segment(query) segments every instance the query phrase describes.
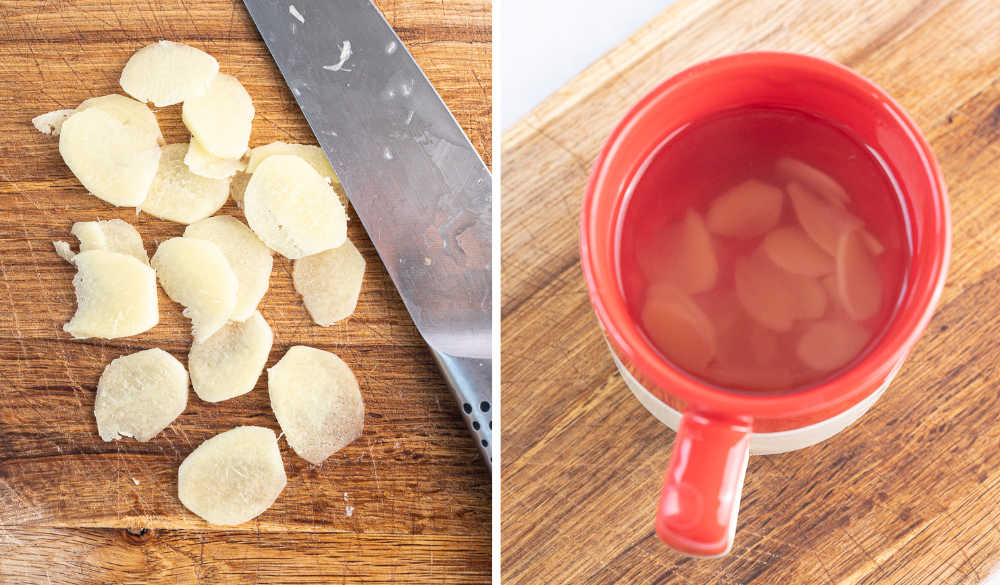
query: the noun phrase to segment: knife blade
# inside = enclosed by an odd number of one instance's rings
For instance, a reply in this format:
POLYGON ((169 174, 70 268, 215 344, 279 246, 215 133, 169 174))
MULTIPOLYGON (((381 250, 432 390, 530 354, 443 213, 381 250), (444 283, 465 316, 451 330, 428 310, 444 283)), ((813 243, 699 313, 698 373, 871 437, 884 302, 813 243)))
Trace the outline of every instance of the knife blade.
POLYGON ((249 12, 315 136, 341 180, 350 201, 370 237, 415 324, 433 354, 459 404, 487 465, 491 467, 491 282, 491 175, 473 146, 395 32, 370 0, 243 0, 249 12))

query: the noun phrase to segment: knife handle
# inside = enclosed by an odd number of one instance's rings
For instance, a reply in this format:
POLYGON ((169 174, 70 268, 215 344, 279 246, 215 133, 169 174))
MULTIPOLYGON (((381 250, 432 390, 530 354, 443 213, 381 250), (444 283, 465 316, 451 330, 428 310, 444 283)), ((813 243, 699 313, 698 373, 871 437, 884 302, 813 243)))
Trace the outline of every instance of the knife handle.
POLYGON ((492 360, 460 357, 456 357, 438 352, 431 348, 431 352, 444 376, 446 382, 452 391, 462 411, 464 418, 488 468, 492 471, 492 417, 493 413, 491 396, 492 380, 492 360))

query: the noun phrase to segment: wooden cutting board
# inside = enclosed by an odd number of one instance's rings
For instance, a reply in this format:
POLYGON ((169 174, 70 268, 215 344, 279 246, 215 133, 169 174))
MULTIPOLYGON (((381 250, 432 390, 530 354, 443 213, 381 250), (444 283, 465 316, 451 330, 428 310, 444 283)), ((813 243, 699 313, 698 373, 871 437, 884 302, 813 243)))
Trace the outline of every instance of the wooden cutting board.
POLYGON ((896 2, 681 0, 544 102, 503 136, 503 367, 502 371, 503 473, 502 567, 505 584, 847 584, 861 583, 950 584, 983 582, 1000 560, 1000 397, 995 386, 1000 355, 1000 72, 1000 5, 995 1, 900 0, 896 2), (658 82, 690 65, 715 56, 754 49, 798 51, 843 63, 878 83, 903 104, 931 141, 948 183, 953 214, 954 248, 947 286, 934 320, 886 394, 865 417, 834 439, 802 451, 750 459, 734 550, 721 560, 692 560, 671 552, 653 535, 653 512, 674 434, 644 411, 619 378, 591 312, 578 260, 578 214, 588 172, 604 140, 627 109, 658 82))
MULTIPOLYGON (((192 393, 186 410, 170 427, 148 443, 100 441, 93 418, 94 390, 103 367, 113 358, 145 348, 162 347, 185 363, 191 329, 179 306, 160 293, 160 324, 142 335, 111 341, 71 339, 61 328, 74 312, 73 269, 54 254, 52 240, 69 240, 73 221, 122 218, 137 226, 151 255, 159 241, 182 234, 184 226, 108 205, 88 195, 59 158, 56 139, 36 133, 30 118, 50 110, 73 107, 86 98, 121 91, 117 82, 121 68, 135 49, 162 38, 185 42, 208 51, 245 84, 257 107, 251 145, 276 141, 316 143, 241 2, 235 0, 118 2, 80 0, 0 3, 0 400, 0 583, 486 583, 490 570, 490 478, 452 399, 359 222, 352 216, 349 235, 368 261, 365 285, 355 316, 326 329, 313 324, 291 286, 291 262, 278 256, 261 311, 276 334, 269 367, 292 345, 305 344, 336 352, 357 374, 367 406, 364 435, 317 468, 300 459, 280 441, 289 484, 271 509, 245 525, 219 530, 185 510, 176 497, 176 468, 200 442, 235 425, 252 424, 280 431, 268 404, 265 375, 250 394, 217 404, 204 403, 192 393)), ((488 0, 458 0, 450 2, 378 2, 488 163, 490 158, 491 10, 488 0)), ((188 141, 176 106, 156 111, 168 142, 188 141)), ((231 202, 220 212, 243 216, 231 202)))

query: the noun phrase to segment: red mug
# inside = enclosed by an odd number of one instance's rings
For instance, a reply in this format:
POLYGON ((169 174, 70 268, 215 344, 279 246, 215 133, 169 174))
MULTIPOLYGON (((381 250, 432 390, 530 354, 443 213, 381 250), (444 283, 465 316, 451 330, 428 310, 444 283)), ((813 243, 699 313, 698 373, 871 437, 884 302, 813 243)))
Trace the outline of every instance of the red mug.
POLYGON ((859 418, 881 395, 927 325, 943 287, 950 250, 950 224, 945 185, 931 149, 912 120, 895 101, 873 83, 842 66, 816 58, 791 53, 755 52, 728 56, 701 63, 668 79, 640 100, 616 127, 595 162, 585 193, 581 221, 581 262, 594 309, 625 382, 649 411, 677 432, 654 523, 660 539, 680 552, 705 557, 725 555, 732 546, 741 491, 749 455, 777 453, 807 447, 833 436, 859 418), (726 390, 691 378, 661 358, 629 313, 619 281, 616 236, 627 191, 651 153, 671 134, 685 125, 724 109, 755 104, 785 106, 807 111, 850 127, 865 143, 873 146, 898 182, 910 231, 911 258, 898 307, 880 339, 852 366, 826 381, 785 394, 746 394, 726 390))

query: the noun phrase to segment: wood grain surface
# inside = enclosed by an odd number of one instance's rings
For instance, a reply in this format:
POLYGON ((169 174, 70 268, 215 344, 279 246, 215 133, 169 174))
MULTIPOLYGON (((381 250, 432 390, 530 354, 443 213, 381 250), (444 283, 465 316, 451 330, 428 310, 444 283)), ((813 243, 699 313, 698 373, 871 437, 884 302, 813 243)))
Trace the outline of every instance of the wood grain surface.
POLYGON ((503 135, 502 503, 502 568, 505 584, 837 584, 974 584, 996 575, 1000 553, 1000 397, 996 389, 1000 351, 1000 120, 1000 4, 994 1, 901 0, 894 2, 681 0, 544 102, 503 135), (842 62, 879 84, 904 105, 931 141, 948 183, 953 214, 954 250, 946 289, 934 320, 886 394, 864 418, 833 439, 802 451, 750 459, 734 550, 723 559, 695 560, 673 553, 656 539, 651 521, 674 434, 645 411, 619 378, 589 306, 578 258, 578 215, 588 171, 604 140, 628 108, 663 79, 703 59, 751 49, 792 50, 842 62))
MULTIPOLYGON (((183 508, 176 497, 176 467, 199 442, 239 424, 261 425, 280 431, 268 404, 265 375, 252 393, 214 405, 190 395, 187 410, 168 428, 148 443, 100 441, 93 419, 94 389, 103 367, 114 357, 151 347, 162 347, 185 363, 191 329, 179 306, 160 292, 160 325, 139 336, 111 341, 71 339, 61 328, 75 310, 71 266, 54 255, 52 240, 69 240, 73 221, 122 218, 137 226, 151 255, 159 241, 182 234, 184 226, 108 205, 88 195, 60 159, 56 139, 36 133, 30 118, 50 110, 74 107, 87 97, 117 92, 120 68, 137 48, 163 38, 188 43, 214 54, 224 72, 238 76, 257 106, 251 145, 280 141, 316 143, 241 2, 232 0, 56 1, 0 2, 0 400, 0 583, 485 583, 490 575, 490 478, 453 401, 357 218, 351 218, 349 234, 369 262, 358 310, 351 319, 328 328, 313 325, 291 285, 291 262, 278 256, 261 310, 276 334, 269 367, 292 345, 305 344, 333 351, 349 362, 359 379, 367 407, 364 435, 319 467, 309 465, 280 441, 289 484, 271 509, 246 525, 217 531, 183 508)), ((491 139, 491 10, 489 0, 378 3, 489 164, 491 139)), ((168 143, 188 140, 176 106, 156 110, 168 143)), ((243 218, 231 201, 221 212, 243 218)))

